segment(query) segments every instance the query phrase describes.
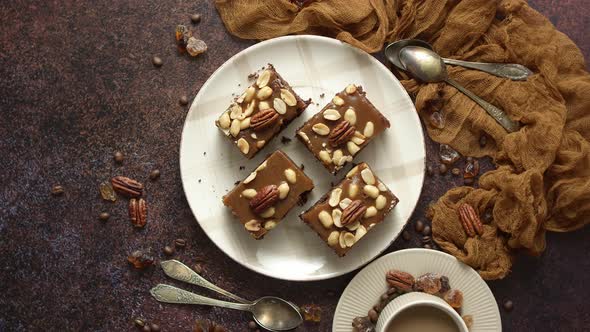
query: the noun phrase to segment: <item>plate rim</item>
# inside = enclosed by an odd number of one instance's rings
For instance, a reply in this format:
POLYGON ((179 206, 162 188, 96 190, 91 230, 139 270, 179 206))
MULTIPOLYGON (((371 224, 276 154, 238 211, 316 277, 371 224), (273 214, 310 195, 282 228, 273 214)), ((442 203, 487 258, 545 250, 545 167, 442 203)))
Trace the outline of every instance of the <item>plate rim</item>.
POLYGON ((302 282, 306 282, 326 280, 338 277, 358 270, 372 263, 391 246, 404 230, 417 207, 424 188, 426 161, 426 148, 424 134, 420 119, 415 108, 415 105, 408 93, 394 74, 382 63, 369 53, 337 39, 323 36, 303 34, 305 35, 292 35, 273 38, 259 42, 244 49, 229 58, 212 73, 203 84, 193 99, 186 115, 181 134, 179 148, 179 168, 181 181, 184 195, 193 216, 195 220, 209 239, 218 249, 235 262, 252 271, 271 278, 279 280, 302 282), (212 82, 211 78, 217 75, 217 73, 233 63, 236 58, 247 52, 279 42, 286 40, 292 40, 295 42, 300 39, 319 40, 319 41, 349 47, 352 51, 366 56, 379 67, 399 85, 403 91, 404 98, 406 98, 414 111, 413 115, 419 124, 421 146, 424 152, 424 157, 423 170, 421 178, 420 191, 418 198, 411 209, 407 219, 403 223, 400 232, 393 237, 386 247, 380 250, 369 260, 351 269, 346 269, 326 274, 316 275, 296 276, 292 278, 273 275, 269 271, 238 260, 221 248, 202 227, 194 208, 193 205, 186 195, 187 189, 187 184, 185 184, 183 172, 183 146, 187 124, 187 120, 201 94, 208 86, 212 82))
POLYGON ((353 282, 358 278, 360 278, 360 274, 375 264, 382 260, 386 260, 395 255, 402 255, 408 253, 430 254, 437 255, 446 259, 450 259, 459 264, 465 265, 468 268, 466 272, 475 276, 479 279, 484 286, 484 292, 487 296, 492 298, 494 303, 496 303, 495 309, 495 313, 498 320, 500 330, 498 332, 502 332, 502 321, 496 299, 487 282, 472 268, 455 257, 447 253, 441 251, 421 248, 408 248, 389 253, 374 260, 369 264, 367 265, 352 278, 343 291, 339 299, 336 307, 334 311, 334 315, 332 321, 332 332, 335 332, 335 328, 337 320, 336 314, 341 308, 345 294, 351 291, 353 282))

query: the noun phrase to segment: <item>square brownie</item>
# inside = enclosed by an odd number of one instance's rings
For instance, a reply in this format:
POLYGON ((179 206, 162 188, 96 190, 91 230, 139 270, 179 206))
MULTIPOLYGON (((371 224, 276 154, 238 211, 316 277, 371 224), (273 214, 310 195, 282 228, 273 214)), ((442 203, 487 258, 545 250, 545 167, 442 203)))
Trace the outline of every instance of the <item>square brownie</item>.
POLYGON ((382 222, 387 215, 399 202, 398 198, 383 184, 366 163, 360 163, 348 172, 345 178, 325 195, 309 209, 300 215, 301 219, 319 235, 339 256, 343 256, 368 232, 376 225, 382 222))
POLYGON ((361 86, 351 84, 342 91, 335 95, 331 102, 327 104, 324 108, 301 126, 297 131, 297 136, 314 155, 332 174, 336 174, 347 162, 351 162, 356 154, 366 147, 373 138, 377 136, 386 129, 390 127, 390 123, 375 107, 367 98, 361 86))
POLYGON ((236 186, 233 190, 223 197, 223 202, 239 220, 255 239, 260 239, 269 231, 274 228, 281 219, 298 203, 301 198, 314 188, 313 181, 283 152, 279 150, 270 155, 248 176, 236 186))
POLYGON ((215 122, 217 127, 236 145, 243 155, 250 159, 276 136, 292 121, 296 118, 306 109, 310 102, 302 100, 279 74, 272 65, 268 64, 258 75, 255 82, 247 88, 245 92, 234 100, 215 122))

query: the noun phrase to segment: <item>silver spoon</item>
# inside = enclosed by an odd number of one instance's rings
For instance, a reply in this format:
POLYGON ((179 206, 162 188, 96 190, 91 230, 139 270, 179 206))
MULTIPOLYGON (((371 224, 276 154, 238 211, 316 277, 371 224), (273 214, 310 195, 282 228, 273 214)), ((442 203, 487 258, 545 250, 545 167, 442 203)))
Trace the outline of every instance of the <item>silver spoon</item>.
MULTIPOLYGON (((445 64, 452 65, 456 65, 489 73, 499 77, 510 78, 508 79, 519 81, 525 80, 534 73, 525 66, 518 64, 490 63, 475 62, 465 61, 446 58, 442 58, 445 64)), ((399 58, 399 54, 404 47, 413 46, 423 47, 433 51, 433 47, 428 43, 424 41, 415 39, 405 39, 389 44, 386 48, 385 53, 387 58, 398 67, 402 67, 399 58)))
POLYGON ((176 260, 169 260, 161 263, 162 268, 167 275, 175 279, 203 287, 214 291, 233 299, 241 303, 229 302, 213 299, 199 295, 168 285, 160 284, 150 290, 150 292, 155 299, 161 302, 172 303, 195 304, 214 306, 247 311, 251 312, 255 321, 262 327, 271 331, 282 331, 294 329, 302 323, 303 319, 297 306, 292 303, 277 297, 263 297, 255 301, 249 301, 215 286, 182 263, 176 260))
POLYGON ((518 122, 512 120, 500 109, 482 99, 462 86, 454 80, 448 77, 445 64, 439 56, 434 52, 428 49, 422 47, 412 46, 407 46, 400 51, 399 56, 400 68, 407 71, 420 80, 426 82, 447 82, 469 97, 477 103, 503 127, 510 133, 519 130, 520 126, 518 122))

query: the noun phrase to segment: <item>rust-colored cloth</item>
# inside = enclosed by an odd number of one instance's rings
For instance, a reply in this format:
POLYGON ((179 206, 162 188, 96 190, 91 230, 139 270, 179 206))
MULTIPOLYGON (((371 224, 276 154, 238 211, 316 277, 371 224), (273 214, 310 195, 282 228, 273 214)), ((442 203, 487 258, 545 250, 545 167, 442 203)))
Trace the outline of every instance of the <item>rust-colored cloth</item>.
POLYGON ((466 156, 491 156, 499 167, 481 176, 478 189, 467 187, 454 188, 445 194, 431 209, 433 236, 441 248, 473 267, 486 279, 501 279, 509 272, 515 251, 522 249, 532 254, 539 254, 545 249, 545 231, 572 231, 590 222, 590 76, 586 70, 583 56, 575 44, 523 0, 316 0, 301 8, 285 0, 216 0, 216 6, 229 31, 240 38, 265 39, 288 34, 319 34, 335 37, 369 52, 381 50, 384 43, 404 38, 417 38, 429 41, 442 56, 473 61, 521 63, 536 73, 525 82, 514 82, 477 71, 448 66, 450 76, 488 101, 504 109, 512 118, 520 121, 524 127, 518 132, 509 134, 470 99, 446 84, 422 84, 402 76, 402 83, 415 100, 416 108, 425 123, 429 136, 436 142, 448 144, 466 156), (465 202, 471 204, 482 216, 487 208, 492 211, 493 220, 485 225, 483 235, 468 239, 458 219, 457 206, 465 202), (444 128, 439 128, 431 123, 430 116, 436 110, 444 117, 444 128), (479 138, 483 132, 488 136, 488 144, 480 148, 479 138))

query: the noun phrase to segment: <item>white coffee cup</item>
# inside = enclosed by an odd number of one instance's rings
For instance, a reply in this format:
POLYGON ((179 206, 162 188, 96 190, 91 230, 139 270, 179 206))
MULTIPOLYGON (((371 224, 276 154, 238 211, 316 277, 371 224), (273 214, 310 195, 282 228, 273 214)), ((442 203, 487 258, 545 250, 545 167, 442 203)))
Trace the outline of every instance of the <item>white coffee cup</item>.
POLYGON ((376 332, 385 332, 389 325, 400 312, 411 307, 418 306, 429 306, 440 310, 450 316, 460 332, 468 332, 468 329, 465 323, 459 314, 448 304, 441 298, 426 293, 418 292, 412 292, 397 297, 388 304, 380 313, 376 326, 376 332))

